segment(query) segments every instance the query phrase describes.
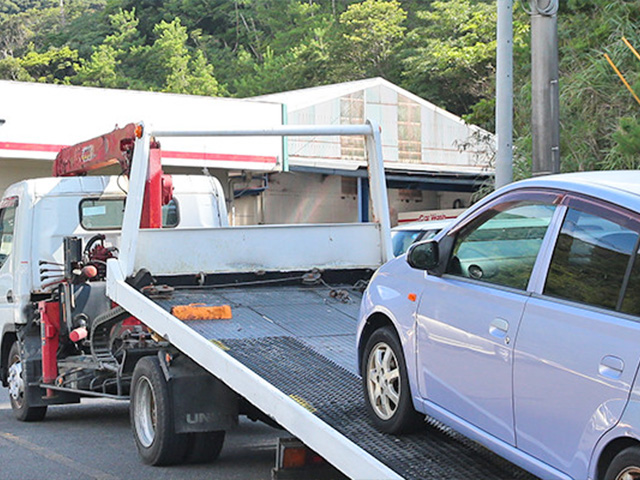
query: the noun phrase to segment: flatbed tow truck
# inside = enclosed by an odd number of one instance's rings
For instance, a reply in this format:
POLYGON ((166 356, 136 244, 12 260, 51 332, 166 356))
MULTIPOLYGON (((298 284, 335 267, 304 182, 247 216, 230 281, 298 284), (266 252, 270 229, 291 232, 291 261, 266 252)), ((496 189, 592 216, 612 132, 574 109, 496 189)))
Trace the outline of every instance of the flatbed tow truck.
POLYGON ((105 136, 99 142, 105 153, 93 152, 97 139, 66 149, 55 164, 59 175, 82 174, 111 163, 125 150, 128 189, 120 236, 110 239, 120 252, 111 254, 86 248, 84 257, 76 239, 64 238, 64 259, 53 257, 64 269, 64 278, 52 288, 28 293, 29 303, 39 311, 3 330, 2 366, 19 419, 38 420, 48 405, 77 401, 84 396, 103 396, 131 400, 132 431, 143 461, 155 465, 216 459, 228 430, 241 414, 282 427, 348 477, 356 479, 433 479, 463 477, 501 479, 530 479, 534 477, 434 421, 426 419, 424 431, 400 437, 379 433, 367 419, 356 357, 355 332, 362 288, 375 269, 392 256, 379 126, 369 123, 349 126, 283 126, 259 130, 193 131, 154 131, 140 123, 105 136), (366 142, 375 223, 361 224, 227 227, 224 223, 209 227, 162 229, 161 208, 171 195, 171 182, 162 175, 158 139, 171 136, 261 136, 363 135, 366 142), (87 286, 109 299, 106 309, 79 314, 78 292, 87 286), (7 352, 14 347, 20 351, 13 362, 7 352), (106 270, 101 277, 96 269, 106 262, 106 270))

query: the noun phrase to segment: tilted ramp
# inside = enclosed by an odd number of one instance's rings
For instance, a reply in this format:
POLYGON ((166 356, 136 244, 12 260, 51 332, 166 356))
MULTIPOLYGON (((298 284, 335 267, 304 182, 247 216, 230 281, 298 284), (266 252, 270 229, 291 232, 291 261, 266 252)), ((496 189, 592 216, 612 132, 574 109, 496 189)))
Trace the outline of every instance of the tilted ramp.
POLYGON ((266 287, 211 289, 196 288, 176 290, 169 300, 151 300, 120 280, 111 297, 117 302, 234 390, 268 415, 349 477, 356 479, 436 479, 447 478, 536 479, 534 477, 475 443, 436 423, 427 421, 424 431, 399 437, 378 432, 367 418, 360 379, 356 372, 355 331, 360 295, 350 290, 345 302, 331 297, 328 286, 266 287), (169 313, 172 306, 193 303, 212 305, 230 304, 233 312, 233 320, 180 321, 169 313))

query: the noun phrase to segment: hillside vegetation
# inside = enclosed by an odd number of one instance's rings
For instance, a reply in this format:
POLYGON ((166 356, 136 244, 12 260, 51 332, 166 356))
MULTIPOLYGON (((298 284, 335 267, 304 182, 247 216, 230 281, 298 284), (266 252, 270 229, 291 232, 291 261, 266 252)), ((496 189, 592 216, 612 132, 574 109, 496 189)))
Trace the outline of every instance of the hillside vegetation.
MULTIPOLYGON (((0 0, 0 79, 222 96, 244 97, 377 76, 381 76, 489 130, 493 131, 496 1, 482 0, 21 0, 0 0)), ((562 0, 559 14, 562 142, 561 147, 563 171, 638 167, 640 163, 640 108, 603 57, 607 52, 640 95, 640 62, 621 40, 623 36, 640 50, 640 0, 627 1, 589 0, 562 0)), ((515 69, 515 130, 518 161, 517 176, 529 176, 530 128, 530 79, 529 18, 525 10, 526 0, 516 0, 514 25, 515 69)))

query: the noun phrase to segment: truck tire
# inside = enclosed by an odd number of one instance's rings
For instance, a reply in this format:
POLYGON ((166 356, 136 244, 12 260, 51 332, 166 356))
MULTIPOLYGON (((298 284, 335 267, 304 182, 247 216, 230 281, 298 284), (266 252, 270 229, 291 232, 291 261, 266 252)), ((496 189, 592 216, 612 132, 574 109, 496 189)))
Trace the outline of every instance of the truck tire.
POLYGON ((370 417, 377 428, 384 432, 395 434, 406 433, 418 430, 424 426, 424 420, 425 416, 414 410, 404 357, 400 342, 394 330, 390 327, 382 327, 374 332, 366 343, 362 361, 363 369, 362 376, 366 407, 370 417))
POLYGON ((604 480, 625 480, 640 477, 640 446, 632 446, 623 450, 614 457, 606 471, 604 478, 604 480))
POLYGON ((20 421, 28 422, 35 421, 40 421, 46 416, 47 406, 30 406, 28 401, 27 388, 29 380, 26 374, 26 369, 21 359, 21 351, 19 341, 14 341, 9 352, 8 373, 9 394, 11 407, 16 418, 20 421))
POLYGON ((189 439, 187 434, 179 434, 175 432, 168 385, 166 381, 158 359, 154 356, 148 356, 139 360, 134 369, 131 387, 130 420, 138 452, 144 463, 151 465, 168 465, 180 463, 184 461, 189 439))
POLYGON ((189 444, 184 459, 185 463, 195 464, 210 463, 216 460, 219 456, 223 446, 225 437, 225 431, 217 431, 213 432, 198 432, 188 434, 189 438, 189 444))

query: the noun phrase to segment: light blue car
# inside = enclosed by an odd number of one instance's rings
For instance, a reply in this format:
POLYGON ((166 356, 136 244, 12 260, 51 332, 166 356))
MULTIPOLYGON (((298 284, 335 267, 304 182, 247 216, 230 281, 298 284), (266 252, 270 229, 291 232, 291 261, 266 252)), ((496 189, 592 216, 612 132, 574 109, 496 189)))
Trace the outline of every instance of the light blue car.
POLYGON ((368 411, 378 429, 398 434, 420 428, 424 414, 431 415, 543 479, 640 480, 640 381, 637 377, 640 358, 640 171, 577 173, 536 178, 509 185, 476 204, 433 239, 412 245, 407 254, 388 262, 376 272, 363 298, 358 329, 359 360, 368 411))

